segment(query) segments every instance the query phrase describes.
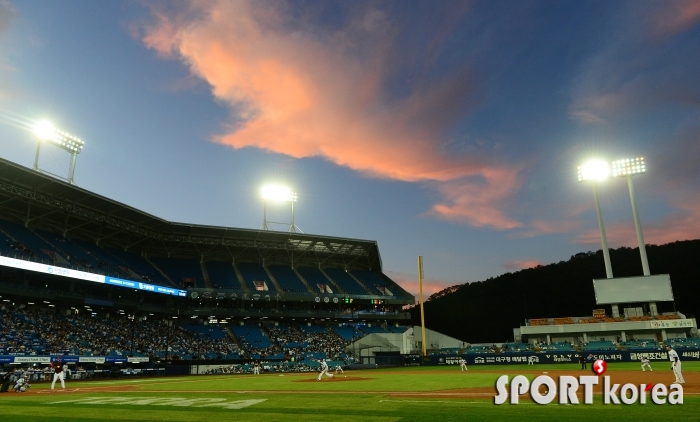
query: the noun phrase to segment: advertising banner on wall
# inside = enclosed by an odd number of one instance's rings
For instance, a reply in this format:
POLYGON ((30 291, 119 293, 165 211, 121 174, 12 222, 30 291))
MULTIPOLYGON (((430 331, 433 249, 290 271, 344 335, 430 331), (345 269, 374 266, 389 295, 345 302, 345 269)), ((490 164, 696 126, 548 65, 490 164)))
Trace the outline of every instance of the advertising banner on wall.
MULTIPOLYGON (((515 364, 569 363, 577 364, 582 354, 590 363, 600 359, 610 362, 638 362, 643 358, 647 358, 652 361, 668 361, 668 355, 666 351, 588 351, 580 352, 572 351, 570 352, 540 353, 530 353, 472 354, 458 355, 454 354, 446 355, 431 355, 427 357, 424 364, 431 365, 459 365, 459 359, 464 358, 468 365, 515 364)), ((694 349, 678 349, 678 353, 681 361, 691 360, 696 361, 700 360, 700 350, 694 349)))
POLYGON ((115 363, 119 362, 123 363, 130 362, 137 362, 142 363, 150 361, 148 357, 133 357, 129 358, 124 356, 109 356, 105 357, 87 356, 62 355, 50 356, 26 356, 0 355, 0 363, 32 363, 49 364, 56 361, 61 361, 69 363, 94 363, 98 364, 111 363, 115 363))

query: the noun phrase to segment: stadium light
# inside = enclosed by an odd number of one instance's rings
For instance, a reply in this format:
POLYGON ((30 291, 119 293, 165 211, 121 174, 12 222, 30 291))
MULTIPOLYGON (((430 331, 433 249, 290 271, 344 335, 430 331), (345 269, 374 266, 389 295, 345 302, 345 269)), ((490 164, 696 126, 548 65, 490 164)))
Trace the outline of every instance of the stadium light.
POLYGON ((627 178, 636 231, 641 260, 642 260, 643 272, 645 276, 650 275, 649 267, 641 225, 638 213, 635 193, 632 181, 632 176, 646 173, 646 166, 644 157, 637 157, 637 158, 614 160, 611 165, 612 169, 612 173, 614 177, 625 177, 627 178))
POLYGON ((34 128, 34 132, 38 139, 44 141, 48 141, 62 149, 72 154, 79 154, 83 148, 84 142, 80 139, 72 135, 57 129, 48 121, 40 121, 34 128))
POLYGON ((296 202, 296 193, 293 193, 290 188, 284 186, 278 185, 266 185, 261 188, 261 195, 263 199, 267 201, 282 202, 296 202))
POLYGON ((589 161, 578 167, 578 181, 602 181, 608 178, 610 174, 610 167, 607 162, 599 159, 595 159, 589 161))
POLYGON ((42 140, 46 140, 50 139, 55 132, 54 126, 49 122, 44 120, 38 123, 34 128, 34 132, 37 137, 42 140))
POLYGON ((597 187, 598 183, 608 178, 610 174, 610 167, 606 161, 598 159, 594 159, 589 161, 578 167, 578 182, 588 181, 592 182, 601 238, 604 259, 607 279, 613 277, 608 246, 597 187))
POLYGON ((646 165, 643 157, 639 157, 631 159, 624 159, 616 160, 611 163, 612 173, 612 177, 631 176, 646 173, 646 165))
POLYGON ((288 232, 299 232, 303 233, 294 222, 294 205, 297 200, 297 194, 287 187, 275 184, 270 184, 262 186, 260 193, 263 200, 263 223, 260 230, 273 230, 271 224, 283 224, 288 226, 288 232), (281 223, 267 220, 266 212, 268 200, 269 201, 277 203, 288 202, 291 204, 291 223, 281 223))
POLYGON ((84 143, 82 140, 70 134, 57 129, 49 122, 44 120, 39 122, 34 126, 33 131, 38 140, 36 153, 35 155, 34 170, 44 172, 68 181, 70 184, 74 184, 74 175, 77 156, 82 150, 84 143), (67 179, 53 174, 39 168, 39 157, 42 142, 47 142, 64 150, 71 154, 71 162, 67 179))

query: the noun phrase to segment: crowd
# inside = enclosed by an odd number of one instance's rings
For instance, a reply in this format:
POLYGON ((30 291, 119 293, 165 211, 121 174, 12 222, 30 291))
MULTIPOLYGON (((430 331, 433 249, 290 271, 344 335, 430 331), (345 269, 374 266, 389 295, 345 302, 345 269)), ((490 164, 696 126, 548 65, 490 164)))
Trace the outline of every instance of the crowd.
POLYGON ((277 326, 271 325, 266 326, 270 338, 278 344, 287 355, 296 356, 301 356, 306 353, 319 353, 323 354, 330 359, 335 359, 340 357, 344 357, 345 348, 349 343, 333 332, 324 330, 316 332, 316 331, 311 332, 303 331, 297 327, 281 324, 277 326))
MULTIPOLYGON (((280 362, 267 362, 263 361, 261 364, 262 372, 276 372, 280 373, 297 372, 318 372, 318 367, 309 365, 305 362, 292 362, 288 361, 280 362)), ((226 374, 234 374, 251 373, 253 372, 252 365, 248 364, 236 364, 234 365, 224 365, 217 367, 210 367, 201 373, 207 375, 226 374)))
MULTIPOLYGON (((156 360, 160 358, 177 359, 228 359, 247 358, 258 355, 263 358, 267 356, 283 356, 292 362, 300 362, 306 357, 321 356, 341 360, 348 358, 344 349, 349 343, 331 330, 321 328, 311 331, 303 331, 300 326, 267 324, 261 327, 263 332, 271 341, 270 347, 260 347, 241 337, 234 339, 227 335, 222 338, 206 331, 190 329, 185 325, 169 325, 160 320, 131 319, 120 314, 109 317, 100 317, 75 309, 59 312, 54 308, 44 309, 26 307, 22 309, 18 308, 0 310, 0 355, 57 355, 61 354, 87 356, 146 356, 156 360)), ((214 325, 210 330, 221 330, 214 325)))
POLYGON ((12 239, 7 238, 6 241, 5 249, 18 253, 32 257, 36 255, 33 250, 22 243, 18 241, 10 240, 12 239))
POLYGON ((76 314, 66 315, 55 312, 48 312, 37 310, 29 310, 25 308, 0 313, 3 323, 0 327, 0 354, 70 354, 86 356, 115 356, 123 355, 148 356, 153 358, 164 357, 175 359, 186 359, 197 358, 212 359, 221 358, 241 352, 238 346, 228 338, 212 339, 202 333, 197 333, 180 326, 169 327, 158 321, 133 321, 124 316, 109 318, 101 318, 86 314, 76 314))

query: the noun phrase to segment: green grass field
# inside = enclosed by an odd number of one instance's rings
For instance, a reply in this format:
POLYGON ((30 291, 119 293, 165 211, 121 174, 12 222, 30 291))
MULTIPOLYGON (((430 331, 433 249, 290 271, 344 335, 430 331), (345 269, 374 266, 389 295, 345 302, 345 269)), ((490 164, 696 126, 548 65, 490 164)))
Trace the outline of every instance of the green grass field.
MULTIPOLYGON (((634 421, 658 419, 668 421, 700 421, 700 394, 686 392, 683 405, 603 405, 599 396, 593 405, 537 405, 525 399, 520 405, 493 405, 495 379, 502 374, 514 375, 533 370, 533 366, 510 365, 506 366, 470 367, 469 373, 461 373, 458 367, 418 367, 357 371, 347 371, 347 379, 317 382, 313 373, 299 374, 227 375, 148 378, 130 378, 100 381, 67 381, 67 392, 48 390, 49 384, 37 384, 27 393, 4 393, 0 395, 0 419, 4 421, 59 420, 84 421, 90 420, 107 421, 201 421, 224 420, 247 421, 417 421, 478 420, 546 421, 550 420, 583 421, 634 421)), ((577 370, 573 365, 537 365, 535 371, 577 370)), ((638 363, 610 365, 609 372, 639 370, 638 363)), ((684 362, 684 373, 700 373, 700 363, 684 362)), ((671 377, 670 372, 661 373, 668 365, 657 363, 656 376, 671 377)))

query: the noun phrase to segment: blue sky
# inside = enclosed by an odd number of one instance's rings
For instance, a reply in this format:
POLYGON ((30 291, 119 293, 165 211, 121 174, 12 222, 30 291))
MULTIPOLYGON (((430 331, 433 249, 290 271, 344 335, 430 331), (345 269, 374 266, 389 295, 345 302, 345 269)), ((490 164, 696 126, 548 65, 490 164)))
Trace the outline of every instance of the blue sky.
MULTIPOLYGON (((607 1, 339 2, 317 1, 289 2, 244 1, 170 2, 19 1, 0 0, 0 156, 31 168, 36 142, 29 128, 33 121, 46 119, 87 142, 77 161, 76 182, 82 187, 166 219, 182 222, 258 229, 263 221, 259 187, 269 181, 285 183, 299 193, 295 223, 307 233, 378 240, 386 272, 415 293, 416 255, 423 255, 430 293, 454 284, 481 280, 518 269, 565 260, 577 252, 601 248, 591 186, 576 182, 576 166, 588 158, 646 157, 648 173, 634 178, 646 242, 658 244, 700 236, 700 173, 697 158, 700 154, 700 7, 698 2, 607 1)), ((617 178, 600 187, 602 206, 611 246, 637 246, 626 182, 617 178)), ((60 150, 43 149, 40 167, 65 175, 69 156, 60 150)), ((288 220, 287 207, 270 208, 271 218, 288 220)))

